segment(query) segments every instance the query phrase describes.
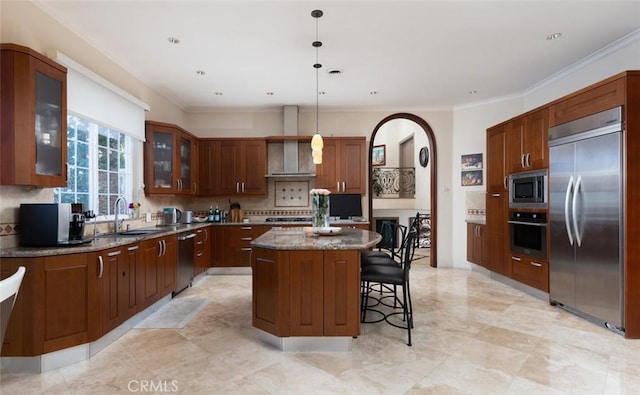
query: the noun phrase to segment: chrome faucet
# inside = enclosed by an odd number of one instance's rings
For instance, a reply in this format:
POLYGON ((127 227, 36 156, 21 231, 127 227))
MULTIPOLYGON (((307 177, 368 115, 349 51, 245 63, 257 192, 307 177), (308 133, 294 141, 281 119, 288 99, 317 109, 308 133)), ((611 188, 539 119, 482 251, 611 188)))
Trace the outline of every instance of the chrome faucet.
POLYGON ((127 206, 127 200, 123 197, 121 196, 116 199, 114 203, 114 233, 118 233, 121 231, 121 227, 122 223, 124 220, 119 221, 118 217, 119 213, 119 204, 120 202, 124 203, 125 207, 126 210, 127 206))

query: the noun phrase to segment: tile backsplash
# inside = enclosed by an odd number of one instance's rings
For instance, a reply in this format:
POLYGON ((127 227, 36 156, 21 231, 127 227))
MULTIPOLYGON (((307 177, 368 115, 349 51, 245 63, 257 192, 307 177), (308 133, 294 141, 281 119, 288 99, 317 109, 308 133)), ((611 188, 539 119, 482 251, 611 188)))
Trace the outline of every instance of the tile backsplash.
POLYGON ((465 217, 468 219, 476 219, 479 217, 484 217, 486 214, 486 195, 484 191, 469 191, 465 193, 465 217))

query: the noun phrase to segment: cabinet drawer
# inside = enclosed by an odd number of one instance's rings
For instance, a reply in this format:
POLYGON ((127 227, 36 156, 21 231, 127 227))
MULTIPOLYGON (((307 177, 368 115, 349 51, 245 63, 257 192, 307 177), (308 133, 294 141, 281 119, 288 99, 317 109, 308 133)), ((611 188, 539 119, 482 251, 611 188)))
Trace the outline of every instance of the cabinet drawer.
POLYGON ((231 226, 229 230, 229 245, 232 247, 250 247, 250 242, 262 234, 267 231, 267 227, 259 225, 251 225, 247 224, 245 225, 231 226))
POLYGON ((548 263, 545 261, 533 259, 526 256, 515 255, 511 254, 511 262, 512 278, 518 281, 548 293, 549 289, 548 284, 549 284, 548 277, 549 279, 548 263))

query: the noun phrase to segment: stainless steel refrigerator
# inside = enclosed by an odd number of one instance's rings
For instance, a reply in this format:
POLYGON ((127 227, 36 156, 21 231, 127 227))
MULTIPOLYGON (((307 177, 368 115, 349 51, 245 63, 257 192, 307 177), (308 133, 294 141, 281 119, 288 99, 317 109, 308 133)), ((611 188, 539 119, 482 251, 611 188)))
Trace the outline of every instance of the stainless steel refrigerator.
POLYGON ((553 127, 549 131, 550 166, 549 171, 550 245, 550 301, 570 311, 619 332, 624 332, 623 207, 622 137, 622 107, 617 107, 587 117, 553 127))

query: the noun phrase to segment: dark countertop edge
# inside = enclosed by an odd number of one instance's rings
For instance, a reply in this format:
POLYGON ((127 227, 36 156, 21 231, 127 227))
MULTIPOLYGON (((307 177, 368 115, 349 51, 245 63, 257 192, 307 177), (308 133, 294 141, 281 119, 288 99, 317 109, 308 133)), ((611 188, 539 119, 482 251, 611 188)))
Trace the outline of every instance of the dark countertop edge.
MULTIPOLYGON (((382 236, 380 234, 366 230, 356 229, 350 229, 350 231, 359 232, 366 232, 372 234, 373 236, 369 242, 360 244, 352 244, 346 245, 336 244, 320 245, 316 246, 307 244, 277 244, 264 242, 260 241, 260 237, 250 243, 252 247, 275 250, 358 250, 365 250, 373 247, 382 240, 382 236)), ((332 238, 340 239, 341 235, 340 234, 333 236, 306 236, 302 237, 298 236, 291 236, 305 241, 307 238, 311 238, 321 240, 329 240, 332 238)), ((305 233, 301 229, 300 232, 305 233)))
POLYGON ((133 244, 152 239, 162 237, 183 233, 212 225, 211 223, 194 223, 192 224, 182 224, 175 227, 168 227, 164 231, 160 226, 157 233, 134 236, 118 237, 119 236, 110 237, 100 236, 94 239, 89 243, 70 246, 66 246, 58 247, 54 246, 50 247, 16 247, 0 250, 0 258, 27 258, 48 256, 65 255, 101 251, 126 245, 133 244))

